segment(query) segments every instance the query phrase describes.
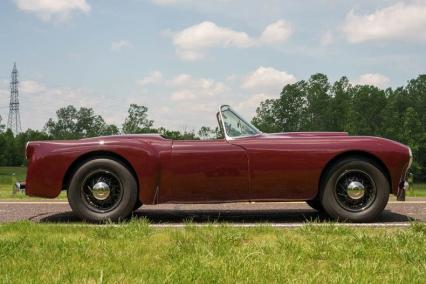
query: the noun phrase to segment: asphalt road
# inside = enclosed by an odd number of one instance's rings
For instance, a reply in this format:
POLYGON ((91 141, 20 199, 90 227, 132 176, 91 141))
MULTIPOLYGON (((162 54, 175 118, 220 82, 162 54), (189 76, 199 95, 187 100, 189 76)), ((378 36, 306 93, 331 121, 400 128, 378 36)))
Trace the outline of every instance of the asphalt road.
MULTIPOLYGON (((193 224, 201 226, 206 223, 210 223, 215 221, 224 222, 237 226, 253 226, 266 223, 278 227, 297 227, 311 221, 328 221, 327 217, 312 209, 303 202, 293 202, 289 203, 239 203, 190 205, 180 204, 146 205, 135 212, 136 218, 147 218, 153 226, 183 226, 190 219, 193 224)), ((0 223, 10 222, 22 220, 30 220, 35 222, 52 223, 80 223, 81 221, 74 215, 66 202, 50 201, 0 201, 0 223)), ((426 221, 426 198, 418 199, 410 199, 405 202, 390 201, 384 212, 376 222, 368 224, 353 224, 350 226, 387 226, 391 227, 400 226, 408 226, 411 220, 426 221)))

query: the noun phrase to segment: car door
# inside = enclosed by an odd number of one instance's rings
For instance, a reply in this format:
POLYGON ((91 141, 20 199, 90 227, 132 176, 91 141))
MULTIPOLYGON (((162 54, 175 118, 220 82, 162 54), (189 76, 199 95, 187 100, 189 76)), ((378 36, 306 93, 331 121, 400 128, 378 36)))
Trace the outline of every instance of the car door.
POLYGON ((245 150, 238 146, 229 143, 223 139, 217 140, 173 141, 170 166, 171 176, 171 186, 169 192, 163 192, 163 197, 169 202, 211 202, 238 201, 249 200, 248 159, 245 150))
POLYGON ((324 155, 322 152, 312 151, 312 144, 307 140, 299 139, 282 135, 268 135, 261 132, 254 126, 245 120, 227 105, 220 106, 220 122, 224 131, 226 139, 235 146, 239 146, 245 150, 248 156, 249 166, 250 186, 250 200, 289 200, 313 198, 317 189, 321 166, 319 157, 324 155))
POLYGON ((310 198, 315 196, 317 189, 319 177, 323 166, 324 157, 327 151, 313 151, 311 143, 304 143, 304 139, 299 139, 288 137, 279 138, 272 135, 263 134, 257 137, 250 137, 232 140, 231 143, 242 147, 246 150, 249 157, 250 173, 250 200, 300 200, 310 198))

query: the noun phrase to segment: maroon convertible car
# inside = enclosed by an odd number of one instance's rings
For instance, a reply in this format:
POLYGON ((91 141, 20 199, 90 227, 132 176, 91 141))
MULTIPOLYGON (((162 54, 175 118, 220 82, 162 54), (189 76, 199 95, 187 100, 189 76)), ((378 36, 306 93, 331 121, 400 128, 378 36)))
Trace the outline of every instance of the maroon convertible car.
POLYGON ((70 205, 75 213, 84 220, 95 222, 123 219, 143 204, 174 203, 207 203, 259 201, 306 201, 311 207, 324 212, 337 219, 358 222, 372 221, 384 210, 390 194, 397 195, 398 200, 404 200, 407 187, 406 177, 412 161, 411 148, 399 143, 379 137, 351 136, 343 132, 310 132, 266 134, 261 132, 241 117, 228 106, 220 106, 217 118, 225 139, 180 141, 170 140, 156 134, 111 136, 85 139, 74 141, 39 141, 29 142, 26 148, 26 157, 28 161, 28 171, 26 182, 16 185, 25 190, 27 195, 48 198, 57 197, 62 190, 66 190, 70 205))

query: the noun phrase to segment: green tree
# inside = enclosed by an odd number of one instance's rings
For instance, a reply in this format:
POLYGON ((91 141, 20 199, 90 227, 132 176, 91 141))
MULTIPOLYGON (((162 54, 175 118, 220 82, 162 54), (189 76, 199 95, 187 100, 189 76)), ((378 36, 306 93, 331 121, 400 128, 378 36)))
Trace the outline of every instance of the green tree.
POLYGON ((330 120, 327 130, 332 131, 345 131, 349 128, 350 120, 349 122, 352 98, 351 93, 351 85, 347 77, 343 77, 336 81, 333 85, 331 89, 331 99, 329 107, 330 120))
POLYGON ((105 135, 119 134, 118 128, 113 125, 108 125, 101 116, 94 113, 93 109, 82 107, 77 110, 74 106, 70 105, 60 109, 56 113, 58 118, 54 119, 50 118, 45 126, 45 130, 49 135, 55 139, 75 139, 105 135))
POLYGON ((414 161, 417 166, 415 179, 426 180, 426 107, 426 75, 420 75, 415 79, 410 80, 404 90, 406 98, 407 104, 414 109, 416 116, 413 111, 406 109, 403 118, 404 123, 403 126, 405 131, 410 131, 407 129, 413 129, 412 133, 406 133, 407 136, 411 136, 407 142, 409 146, 413 148, 414 161), (416 122, 418 118, 419 122, 416 122), (417 135, 414 134, 416 131, 417 135))
POLYGON ((262 131, 269 133, 277 132, 282 131, 282 127, 277 122, 279 112, 274 109, 279 106, 278 105, 277 101, 273 99, 267 99, 261 103, 259 107, 257 107, 256 112, 256 116, 252 120, 253 125, 262 131))
POLYGON ((161 127, 156 130, 159 134, 168 139, 179 140, 199 140, 198 136, 197 138, 194 131, 189 131, 185 130, 182 132, 174 130, 169 130, 163 127, 161 127))
POLYGON ((305 129, 311 116, 307 112, 308 108, 307 91, 307 83, 303 81, 296 82, 298 83, 286 85, 281 92, 280 98, 276 99, 271 99, 263 102, 256 112, 256 117, 252 120, 255 126, 259 128, 261 131, 268 132, 285 132, 298 131, 305 129))
POLYGON ((3 125, 2 122, 2 117, 0 114, 0 133, 2 133, 4 131, 5 127, 4 123, 3 125))
POLYGON ((331 88, 330 84, 326 75, 319 73, 311 76, 307 83, 306 88, 306 95, 307 105, 305 113, 307 119, 306 124, 304 127, 307 130, 323 131, 330 130, 331 118, 330 107, 331 97, 329 93, 331 88))
POLYGON ((7 152, 8 152, 6 140, 4 133, 0 133, 0 166, 8 166, 7 152))
POLYGON ((221 130, 217 127, 213 128, 205 126, 202 126, 198 132, 198 135, 201 140, 216 139, 223 139, 223 135, 221 130))
POLYGON ((356 86, 353 88, 352 101, 350 113, 350 122, 347 129, 351 134, 364 135, 378 135, 382 134, 383 118, 384 113, 383 110, 386 106, 386 99, 385 92, 373 86, 364 85, 362 86, 356 86))
POLYGON ((135 104, 131 104, 128 110, 128 115, 126 118, 122 128, 123 133, 127 134, 148 133, 154 133, 159 132, 152 128, 154 121, 148 119, 148 108, 144 106, 135 104))
POLYGON ((5 165, 10 166, 18 166, 22 165, 22 159, 20 159, 20 152, 16 142, 15 139, 14 135, 11 129, 7 129, 2 135, 3 138, 1 143, 3 144, 2 150, 2 154, 0 154, 1 158, 5 164, 5 165))
MULTIPOLYGON (((423 157, 422 151, 426 141, 426 133, 422 131, 422 126, 421 121, 416 111, 412 107, 408 107, 405 111, 403 115, 402 122, 401 135, 402 139, 400 141, 410 146, 412 150, 415 157, 423 157)), ((422 166, 416 158, 413 164, 412 171, 417 174, 421 173, 422 169, 425 165, 422 166)))

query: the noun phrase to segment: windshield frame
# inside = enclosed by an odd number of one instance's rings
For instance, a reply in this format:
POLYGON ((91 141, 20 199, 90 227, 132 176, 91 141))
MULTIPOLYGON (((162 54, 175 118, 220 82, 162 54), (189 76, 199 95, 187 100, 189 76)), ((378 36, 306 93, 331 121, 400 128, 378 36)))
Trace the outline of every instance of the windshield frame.
POLYGON ((257 136, 262 134, 262 132, 253 125, 245 120, 242 116, 241 116, 228 105, 221 105, 219 108, 219 113, 220 119, 219 124, 221 129, 224 134, 226 140, 233 140, 241 138, 252 137, 257 136), (223 111, 230 111, 234 115, 242 122, 248 126, 250 128, 256 132, 255 134, 251 134, 236 136, 231 136, 227 133, 225 125, 225 121, 223 117, 223 111))

